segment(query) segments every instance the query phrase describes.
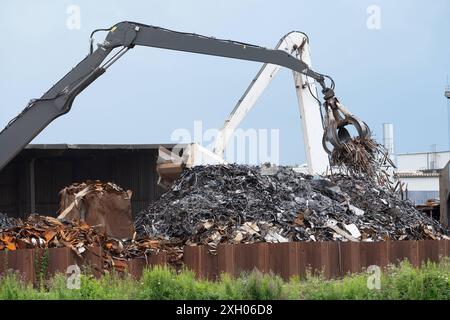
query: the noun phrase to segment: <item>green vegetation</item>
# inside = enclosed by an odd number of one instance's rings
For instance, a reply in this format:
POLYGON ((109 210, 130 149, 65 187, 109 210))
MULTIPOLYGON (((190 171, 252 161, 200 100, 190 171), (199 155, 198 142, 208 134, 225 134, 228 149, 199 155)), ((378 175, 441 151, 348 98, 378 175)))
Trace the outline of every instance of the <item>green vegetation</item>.
POLYGON ((86 273, 82 274, 80 289, 68 289, 66 275, 57 275, 43 285, 40 280, 38 286, 34 287, 20 280, 16 274, 9 273, 0 278, 0 300, 29 299, 439 299, 450 300, 450 260, 444 260, 440 263, 427 263, 416 269, 406 261, 395 267, 389 267, 381 276, 381 288, 370 290, 367 285, 368 273, 349 275, 339 280, 326 280, 319 276, 308 276, 304 279, 294 278, 287 282, 274 275, 261 273, 256 271, 242 275, 236 279, 223 275, 219 281, 214 282, 196 279, 191 271, 186 270, 177 274, 174 270, 166 267, 156 267, 152 269, 145 270, 141 278, 137 280, 129 276, 121 276, 117 274, 108 274, 98 279, 86 273))

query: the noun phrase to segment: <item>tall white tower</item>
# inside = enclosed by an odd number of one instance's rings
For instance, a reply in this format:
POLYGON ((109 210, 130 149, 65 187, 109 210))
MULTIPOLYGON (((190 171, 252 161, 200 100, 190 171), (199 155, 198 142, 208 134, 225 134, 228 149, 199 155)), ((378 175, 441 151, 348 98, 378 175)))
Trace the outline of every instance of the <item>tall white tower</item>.
POLYGON ((387 150, 390 157, 392 158, 394 154, 394 133, 393 124, 391 123, 384 123, 383 126, 383 144, 384 146, 387 150))
MULTIPOLYGON (((397 165, 396 161, 394 146, 394 128, 392 123, 383 123, 383 144, 386 149, 388 153, 388 156, 394 164, 395 166, 397 165)), ((391 183, 394 183, 394 172, 394 168, 390 166, 387 170, 387 171, 391 178, 391 183)))

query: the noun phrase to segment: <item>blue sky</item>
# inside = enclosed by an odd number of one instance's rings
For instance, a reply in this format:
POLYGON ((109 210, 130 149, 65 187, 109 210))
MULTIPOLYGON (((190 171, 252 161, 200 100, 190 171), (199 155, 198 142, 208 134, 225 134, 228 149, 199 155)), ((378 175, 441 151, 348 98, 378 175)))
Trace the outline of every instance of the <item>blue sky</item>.
MULTIPOLYGON (((131 20, 178 30, 253 43, 272 48, 284 33, 294 30, 304 31, 309 35, 314 69, 332 76, 336 82, 336 95, 350 110, 368 123, 380 140, 383 122, 393 122, 395 129, 396 152, 430 151, 433 143, 440 149, 448 149, 447 104, 443 92, 450 69, 450 2, 445 0, 421 1, 414 0, 268 1, 113 1, 49 1, 1 0, 0 5, 0 22, 3 44, 0 53, 0 127, 4 125, 19 112, 31 98, 38 98, 88 53, 88 38, 92 29, 110 26, 122 20, 131 20), (72 4, 81 8, 81 29, 71 31, 66 27, 67 9, 72 4), (378 5, 381 10, 381 30, 367 29, 367 6, 378 5)), ((146 48, 134 48, 77 98, 71 112, 51 124, 35 139, 33 143, 157 143, 170 142, 170 134, 177 128, 193 129, 194 120, 202 120, 205 128, 219 128, 261 65, 255 63, 146 48)), ((302 163, 305 159, 296 97, 290 71, 282 70, 263 95, 241 127, 246 128, 280 129, 280 161, 285 164, 302 163)))

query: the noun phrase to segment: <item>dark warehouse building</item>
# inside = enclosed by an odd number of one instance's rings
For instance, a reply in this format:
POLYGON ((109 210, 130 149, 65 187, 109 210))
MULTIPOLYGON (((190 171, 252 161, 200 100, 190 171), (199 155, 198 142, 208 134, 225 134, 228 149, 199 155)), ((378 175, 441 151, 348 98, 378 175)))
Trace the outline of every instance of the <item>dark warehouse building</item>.
MULTIPOLYGON (((87 180, 99 180, 113 182, 125 189, 133 191, 132 202, 133 215, 137 213, 158 197, 162 191, 157 184, 158 176, 156 170, 159 144, 133 145, 98 145, 37 144, 28 146, 0 172, 0 211, 14 217, 26 217, 30 213, 38 213, 42 215, 56 216, 59 208, 59 191, 70 184, 87 180)), ((165 144, 166 149, 174 146, 165 144)))

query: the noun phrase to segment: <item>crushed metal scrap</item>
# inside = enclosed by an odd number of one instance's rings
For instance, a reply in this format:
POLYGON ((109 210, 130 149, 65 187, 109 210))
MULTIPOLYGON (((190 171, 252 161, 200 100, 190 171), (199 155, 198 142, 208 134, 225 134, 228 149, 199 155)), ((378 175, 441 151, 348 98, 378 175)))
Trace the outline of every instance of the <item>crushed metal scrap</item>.
POLYGON ((294 241, 368 241, 437 239, 447 238, 441 225, 436 221, 418 212, 410 202, 402 201, 393 191, 386 187, 380 187, 377 182, 363 175, 356 177, 340 174, 335 174, 329 177, 310 176, 300 173, 289 167, 279 167, 232 165, 218 165, 214 166, 200 166, 186 169, 168 192, 138 215, 135 221, 135 229, 141 237, 160 237, 166 239, 177 239, 185 244, 204 244, 214 247, 221 243, 281 242, 294 241))
POLYGON ((124 261, 136 257, 144 257, 161 250, 166 250, 173 255, 179 254, 178 249, 171 246, 161 241, 148 239, 140 240, 133 239, 121 240, 108 237, 103 233, 97 231, 95 226, 93 227, 82 221, 74 220, 70 221, 58 219, 52 217, 36 215, 31 215, 23 222, 19 223, 15 226, 0 231, 0 250, 8 250, 12 251, 20 249, 39 248, 45 249, 49 248, 68 247, 80 257, 84 257, 85 253, 94 247, 103 247, 103 259, 104 271, 115 269, 121 272, 126 265, 124 261))
POLYGON ((331 155, 331 163, 332 165, 348 175, 354 177, 359 177, 363 176, 374 179, 380 185, 391 187, 390 182, 390 176, 387 169, 391 167, 395 168, 394 164, 390 158, 386 149, 370 137, 356 137, 348 140, 346 143, 334 148, 331 155))
POLYGON ((0 213, 0 230, 3 229, 12 227, 16 225, 17 225, 18 221, 17 219, 10 217, 6 214, 2 213, 0 213))
POLYGON ((143 238, 141 239, 129 239, 125 240, 111 239, 106 240, 103 245, 104 252, 107 252, 107 255, 104 255, 104 269, 109 270, 114 269, 118 271, 124 271, 127 266, 127 261, 136 258, 141 258, 147 260, 150 255, 160 252, 166 252, 167 263, 179 269, 182 265, 181 260, 182 262, 183 253, 182 244, 176 241, 168 241, 163 239, 151 238, 143 238))
POLYGON ((85 252, 87 247, 102 243, 104 237, 99 234, 91 227, 84 222, 66 221, 62 221, 52 217, 34 215, 30 215, 25 221, 13 227, 3 230, 0 234, 0 251, 5 249, 12 250, 34 248, 68 247, 80 256, 85 252))
POLYGON ((85 221, 89 225, 96 226, 96 230, 109 236, 115 238, 131 238, 134 232, 132 215, 131 202, 132 193, 130 190, 126 191, 115 184, 110 182, 92 181, 89 180, 82 183, 75 183, 65 188, 60 191, 60 210, 59 219, 73 220, 74 219, 85 221))

